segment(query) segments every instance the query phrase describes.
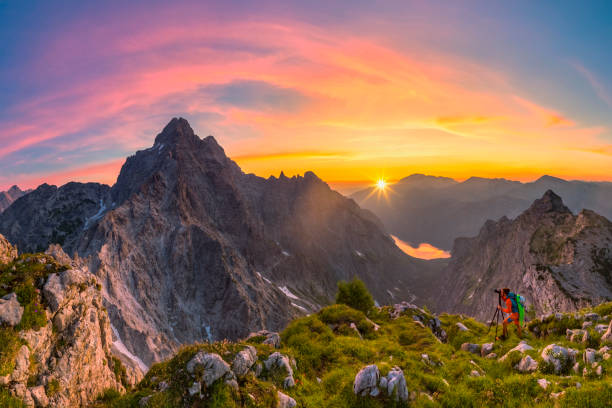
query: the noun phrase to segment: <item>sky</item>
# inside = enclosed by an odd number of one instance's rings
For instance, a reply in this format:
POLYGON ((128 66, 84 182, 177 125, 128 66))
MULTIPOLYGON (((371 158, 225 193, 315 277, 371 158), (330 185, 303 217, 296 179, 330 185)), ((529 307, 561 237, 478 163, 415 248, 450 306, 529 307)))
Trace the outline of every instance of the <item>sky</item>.
POLYGON ((573 179, 612 181, 612 35, 611 2, 541 1, 335 1, 127 1, 0 1, 0 191, 16 184, 29 189, 44 182, 60 185, 69 181, 96 181, 113 184, 125 157, 151 146, 156 135, 172 117, 185 116, 200 137, 212 134, 243 170, 262 176, 302 174, 309 170, 341 189, 383 178, 393 181, 416 172, 463 179, 473 176, 533 180, 544 174, 573 179))

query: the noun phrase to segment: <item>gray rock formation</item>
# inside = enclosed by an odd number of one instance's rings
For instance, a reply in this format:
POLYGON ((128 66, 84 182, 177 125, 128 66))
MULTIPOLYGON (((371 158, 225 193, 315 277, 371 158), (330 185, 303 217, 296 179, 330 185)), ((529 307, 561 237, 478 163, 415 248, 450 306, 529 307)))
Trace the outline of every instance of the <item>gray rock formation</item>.
POLYGON ((456 239, 451 260, 443 274, 442 289, 436 309, 456 313, 465 313, 483 320, 489 318, 497 303, 495 288, 508 287, 526 297, 528 306, 532 306, 538 315, 561 311, 572 311, 612 299, 612 223, 605 218, 585 209, 577 215, 572 214, 555 193, 548 191, 525 212, 513 220, 503 218, 496 222, 488 221, 483 227, 477 237, 456 239))
POLYGON ((283 386, 286 390, 295 386, 295 381, 293 375, 293 370, 290 359, 286 356, 278 352, 275 352, 268 357, 268 359, 264 362, 265 368, 269 371, 279 370, 285 377, 283 381, 283 386))
POLYGON ((577 351, 573 349, 560 346, 554 344, 550 344, 543 349, 541 353, 541 357, 544 362, 552 365, 553 370, 555 374, 568 372, 572 366, 576 361, 576 357, 577 351))
POLYGON ((17 249, 13 246, 11 244, 4 236, 0 234, 0 265, 9 263, 18 256, 17 249))
POLYGON ((21 320, 23 313, 24 309, 19 303, 16 293, 11 293, 6 295, 0 299, 0 324, 4 324, 10 326, 14 326, 18 325, 21 320))
POLYGON ((353 391, 356 395, 365 396, 369 395, 373 396, 377 396, 379 394, 378 383, 380 377, 380 373, 376 365, 368 365, 360 370, 357 374, 354 381, 353 387, 353 391))
POLYGON ((234 376, 229 366, 218 354, 210 353, 205 353, 200 350, 186 365, 187 372, 195 376, 198 381, 203 381, 206 386, 209 387, 218 380, 227 376, 227 380, 234 376))
POLYGON ((24 195, 30 192, 32 190, 22 191, 18 186, 14 185, 10 189, 6 191, 0 192, 0 213, 7 209, 12 203, 24 195))
POLYGON ((398 367, 393 367, 387 375, 386 378, 386 384, 387 392, 389 396, 395 395, 396 401, 407 401, 409 395, 405 378, 402 370, 398 367))
POLYGON ((380 218, 390 233, 414 245, 427 242, 437 247, 450 250, 456 238, 474 236, 488 219, 497 220, 502 217, 515 218, 529 207, 533 201, 539 198, 548 190, 553 190, 563 198, 570 209, 576 213, 586 209, 590 209, 612 220, 612 182, 602 182, 568 181, 548 176, 544 176, 534 182, 526 183, 502 179, 490 179, 473 177, 461 182, 447 178, 414 174, 399 181, 389 187, 393 192, 390 200, 381 199, 373 187, 355 193, 351 195, 362 207, 370 210, 380 218))
POLYGON ((278 401, 277 408, 293 408, 297 406, 297 402, 292 398, 285 394, 279 391, 277 393, 278 401))
POLYGON ((537 370, 538 366, 538 362, 531 357, 532 356, 526 355, 528 356, 523 357, 520 361, 515 368, 520 372, 525 373, 533 372, 537 370))
POLYGON ((116 336, 128 350, 148 364, 168 356, 181 344, 224 339, 239 339, 261 329, 281 330, 292 317, 312 311, 333 300, 339 280, 362 279, 379 302, 388 304, 395 298, 410 298, 424 277, 431 277, 438 266, 406 256, 386 233, 378 219, 335 191, 311 172, 299 177, 262 178, 242 172, 211 136, 200 139, 184 119, 173 119, 156 138, 153 146, 128 158, 114 186, 71 183, 60 188, 44 185, 16 202, 0 216, 0 230, 24 250, 35 249, 59 242, 70 256, 78 255, 88 260, 91 271, 99 277, 116 336))

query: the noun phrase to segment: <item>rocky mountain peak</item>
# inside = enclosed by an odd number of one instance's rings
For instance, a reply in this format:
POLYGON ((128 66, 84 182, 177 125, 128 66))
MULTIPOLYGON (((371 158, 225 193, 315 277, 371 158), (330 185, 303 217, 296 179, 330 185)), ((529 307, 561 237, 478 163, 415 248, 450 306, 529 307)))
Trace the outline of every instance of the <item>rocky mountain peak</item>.
POLYGON ((563 204, 562 198, 549 189, 544 194, 540 199, 535 200, 531 207, 525 212, 534 215, 542 215, 548 213, 554 212, 559 213, 571 213, 568 207, 563 204))
POLYGON ((187 120, 183 118, 173 118, 164 128, 160 134, 158 134, 155 140, 155 145, 163 144, 172 146, 185 143, 195 143, 200 140, 195 134, 187 120))

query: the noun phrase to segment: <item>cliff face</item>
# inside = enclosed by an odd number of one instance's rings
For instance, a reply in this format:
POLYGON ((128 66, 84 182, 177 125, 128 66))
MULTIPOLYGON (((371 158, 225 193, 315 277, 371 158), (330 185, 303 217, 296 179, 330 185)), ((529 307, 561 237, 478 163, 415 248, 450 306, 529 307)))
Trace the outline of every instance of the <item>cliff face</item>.
POLYGON ((243 173, 211 136, 200 140, 184 119, 173 119, 157 137, 153 146, 128 158, 110 192, 103 186, 74 186, 84 200, 68 201, 83 212, 77 215, 54 198, 64 187, 47 193, 49 200, 31 201, 31 207, 21 209, 37 215, 40 208, 49 208, 50 227, 39 232, 10 209, 0 216, 0 230, 22 236, 25 245, 50 244, 62 220, 80 220, 80 224, 64 237, 66 251, 87 259, 90 269, 101 281, 107 308, 118 335, 129 351, 141 357, 148 364, 170 354, 178 345, 198 341, 242 338, 251 332, 262 329, 279 330, 294 316, 313 311, 334 299, 338 280, 360 277, 366 283, 379 303, 389 303, 394 298, 415 298, 409 291, 420 274, 430 273, 434 267, 405 255, 385 232, 376 217, 331 189, 311 172, 299 177, 262 178, 243 173))
MULTIPOLYGON (((50 254, 23 255, 0 266, 1 295, 13 302, 19 317, 2 327, 3 350, 0 359, 0 386, 7 387, 14 396, 24 401, 27 406, 48 406, 52 407, 85 406, 104 390, 110 388, 122 391, 125 385, 136 382, 142 376, 142 372, 132 370, 126 371, 112 352, 113 341, 111 328, 96 278, 83 267, 74 264, 62 265, 57 259, 72 261, 56 247, 50 254)), ((5 317, 6 303, 0 306, 0 313, 5 317)))
POLYGON ((18 186, 14 185, 9 190, 0 192, 0 214, 7 208, 15 201, 19 198, 30 192, 21 190, 18 186))
POLYGON ((456 239, 450 263, 444 272, 443 296, 439 298, 438 309, 470 314, 484 320, 492 316, 498 295, 493 292, 494 288, 508 287, 527 297, 528 305, 533 305, 537 314, 561 311, 572 311, 607 300, 612 299, 612 223, 605 218, 585 209, 576 216, 563 204, 561 198, 549 190, 526 211, 513 220, 503 217, 498 222, 487 221, 477 237, 456 239))

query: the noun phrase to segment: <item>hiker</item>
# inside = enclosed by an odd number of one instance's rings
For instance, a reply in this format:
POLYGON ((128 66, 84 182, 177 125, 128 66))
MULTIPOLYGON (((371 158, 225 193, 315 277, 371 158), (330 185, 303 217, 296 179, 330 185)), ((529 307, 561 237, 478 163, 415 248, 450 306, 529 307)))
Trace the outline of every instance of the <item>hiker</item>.
POLYGON ((510 288, 501 289, 501 299, 505 302, 506 308, 502 308, 502 306, 498 304, 497 308, 503 312, 510 315, 505 319, 503 321, 503 334, 501 338, 504 341, 508 336, 508 330, 507 328, 508 324, 513 323, 516 325, 519 339, 522 336, 521 329, 519 311, 518 306, 516 306, 509 296, 510 292, 510 288))

